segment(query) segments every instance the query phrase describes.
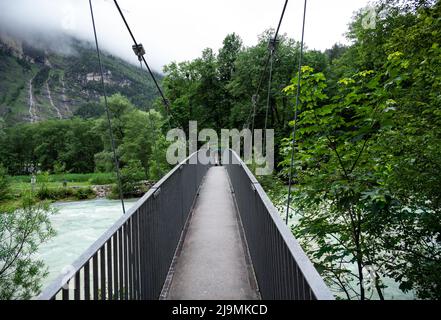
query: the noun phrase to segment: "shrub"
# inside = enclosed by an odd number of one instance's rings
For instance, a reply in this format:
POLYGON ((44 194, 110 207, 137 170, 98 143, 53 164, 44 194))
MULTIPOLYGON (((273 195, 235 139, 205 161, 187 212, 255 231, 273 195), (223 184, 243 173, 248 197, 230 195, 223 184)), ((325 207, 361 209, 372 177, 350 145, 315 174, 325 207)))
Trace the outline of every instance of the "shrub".
MULTIPOLYGON (((121 182, 123 194, 124 197, 129 197, 138 196, 143 191, 139 182, 145 178, 145 174, 143 173, 143 169, 139 160, 131 160, 121 171, 121 182)), ((112 198, 119 198, 119 190, 118 185, 114 185, 112 189, 112 194, 109 196, 112 198)))
POLYGON ((0 267, 0 300, 18 300, 29 299, 36 295, 40 292, 42 285, 42 280, 48 273, 43 261, 38 259, 36 254, 40 245, 48 240, 56 234, 50 223, 50 216, 57 211, 46 203, 35 203, 34 199, 29 198, 25 198, 19 210, 13 210, 0 214, 0 267))
POLYGON ((96 174, 91 178, 89 179, 89 183, 93 185, 106 185, 115 183, 116 178, 112 175, 114 174, 96 174))
POLYGON ((93 190, 89 187, 85 188, 82 188, 76 189, 74 194, 76 199, 80 200, 84 200, 94 198, 95 196, 95 194, 93 190))
POLYGON ((95 197, 95 192, 89 187, 75 189, 69 188, 51 189, 44 185, 43 185, 37 190, 36 197, 40 200, 50 200, 54 201, 58 200, 69 199, 83 200, 90 199, 95 197))
POLYGON ((76 197, 76 193, 74 189, 69 188, 55 189, 48 188, 46 185, 42 185, 37 191, 36 196, 39 200, 59 200, 74 197, 76 197))

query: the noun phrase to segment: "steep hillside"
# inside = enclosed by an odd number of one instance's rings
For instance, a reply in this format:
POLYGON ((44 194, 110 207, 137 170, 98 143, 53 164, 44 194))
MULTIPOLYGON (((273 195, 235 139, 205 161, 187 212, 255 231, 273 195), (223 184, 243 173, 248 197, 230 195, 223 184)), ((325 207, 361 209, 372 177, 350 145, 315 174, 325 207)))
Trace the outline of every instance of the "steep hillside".
MULTIPOLYGON (((102 92, 100 83, 99 68, 94 48, 92 44, 70 38, 68 49, 64 48, 57 50, 43 48, 0 34, 0 116, 8 124, 20 122, 32 122, 54 118, 68 118, 78 113, 83 115, 100 113, 103 109, 92 110, 96 105, 102 92)), ((114 56, 104 53, 102 58, 105 71, 105 80, 108 93, 120 92, 129 98, 139 109, 149 109, 156 96, 156 90, 153 83, 145 71, 114 56)))

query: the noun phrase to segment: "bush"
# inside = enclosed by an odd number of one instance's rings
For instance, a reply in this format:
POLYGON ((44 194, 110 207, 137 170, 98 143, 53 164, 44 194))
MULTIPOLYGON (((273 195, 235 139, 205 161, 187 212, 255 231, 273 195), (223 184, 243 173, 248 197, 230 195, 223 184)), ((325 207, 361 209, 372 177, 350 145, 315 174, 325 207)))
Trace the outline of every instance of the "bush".
POLYGON ((46 186, 47 185, 43 185, 37 190, 36 197, 40 200, 59 200, 68 198, 76 196, 75 195, 75 190, 70 188, 55 189, 51 189, 46 186))
POLYGON ((95 194, 93 190, 89 187, 85 188, 80 188, 75 190, 75 198, 78 200, 83 200, 90 199, 95 197, 95 194))
POLYGON ((93 185, 106 185, 115 183, 116 180, 113 174, 108 174, 102 173, 104 174, 97 174, 93 177, 89 179, 89 183, 93 185))
POLYGON ((56 212, 55 208, 51 208, 47 203, 35 203, 34 199, 29 198, 25 198, 19 210, 14 210, 0 214, 0 266, 2 266, 0 273, 0 300, 19 300, 30 299, 40 293, 42 285, 42 280, 48 273, 43 261, 38 259, 36 254, 40 244, 44 243, 54 236, 55 232, 50 223, 50 216, 56 212))
MULTIPOLYGON (((124 197, 128 197, 139 196, 143 191, 139 182, 145 178, 145 174, 143 173, 143 169, 139 160, 130 160, 126 166, 122 168, 121 173, 121 182, 123 194, 124 197)), ((119 190, 118 185, 114 185, 112 189, 111 198, 119 198, 119 190)))
POLYGON ((70 199, 83 200, 90 199, 95 197, 95 192, 89 187, 75 189, 69 188, 51 189, 44 185, 37 190, 36 197, 40 200, 49 200, 54 201, 66 199, 70 199))
MULTIPOLYGON (((115 182, 115 178, 113 173, 103 172, 105 173, 91 173, 79 174, 75 173, 53 174, 49 175, 46 177, 42 177, 41 175, 37 176, 37 183, 46 182, 62 182, 65 180, 69 182, 90 182, 93 184, 101 184, 99 183, 92 183, 95 181, 106 182, 103 184, 110 184, 115 182)), ((15 176, 11 177, 12 181, 15 182, 30 183, 32 177, 28 175, 21 175, 19 176, 15 176)))

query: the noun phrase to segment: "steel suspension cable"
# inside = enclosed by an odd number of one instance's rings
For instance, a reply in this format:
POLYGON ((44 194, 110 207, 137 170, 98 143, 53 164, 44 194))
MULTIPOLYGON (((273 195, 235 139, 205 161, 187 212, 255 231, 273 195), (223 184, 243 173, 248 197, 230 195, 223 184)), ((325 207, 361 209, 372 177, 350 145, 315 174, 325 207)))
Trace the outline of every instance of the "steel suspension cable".
MULTIPOLYGON (((144 56, 140 54, 139 58, 143 61, 146 68, 154 82, 155 85, 163 101, 166 112, 169 117, 172 117, 172 114, 170 112, 170 107, 169 102, 166 98, 157 80, 149 66, 144 56)), ((127 29, 133 41, 135 46, 138 48, 139 44, 136 40, 132 31, 117 1, 118 0, 114 0, 114 3, 127 29)))
POLYGON ((116 174, 117 174, 117 180, 119 192, 119 195, 121 202, 123 212, 125 215, 125 207, 122 189, 121 178, 119 167, 119 163, 117 155, 115 142, 113 132, 111 120, 110 113, 108 105, 106 87, 104 81, 104 74, 99 45, 96 28, 93 9, 92 0, 89 0, 90 9, 93 28, 96 48, 97 56, 99 64, 101 79, 101 85, 103 90, 105 109, 107 118, 109 133, 113 155, 116 174))
POLYGON ((302 28, 301 45, 299 57, 298 74, 297 89, 295 106, 294 117, 293 133, 292 138, 292 145, 290 165, 289 178, 288 195, 286 213, 286 224, 288 224, 290 205, 291 200, 292 178, 294 161, 294 157, 296 141, 297 114, 298 112, 299 101, 301 85, 302 63, 303 58, 304 40, 305 24, 306 16, 307 0, 304 0, 303 20, 302 24, 302 28))
POLYGON ((268 117, 270 102, 271 93, 272 77, 273 68, 274 50, 275 52, 274 46, 272 49, 271 47, 270 59, 270 63, 269 76, 268 83, 267 102, 265 120, 265 128, 264 126, 265 131, 263 132, 266 132, 267 126, 268 117))
MULTIPOLYGON (((151 112, 153 110, 149 110, 148 115, 149 122, 151 133, 152 131, 153 138, 155 141, 156 142, 157 135, 156 128, 152 119, 152 115, 153 116, 151 112)), ((154 142, 152 145, 152 158, 154 158, 154 154, 156 154, 157 150, 156 145, 154 142)), ((142 61, 138 61, 140 62, 140 68, 142 72, 143 68, 142 61)), ((160 176, 163 176, 162 169, 159 169, 160 176)))
MULTIPOLYGON (((260 90, 263 83, 264 77, 268 68, 269 62, 270 64, 271 54, 268 54, 267 58, 265 62, 264 68, 261 73, 259 80, 257 89, 253 99, 255 100, 255 103, 253 103, 252 122, 252 132, 254 131, 254 127, 256 108, 256 103, 257 105, 260 90)), ((271 39, 272 43, 276 43, 276 42, 280 29, 284 16, 288 2, 288 0, 285 0, 285 1, 281 15, 279 19, 278 25, 274 36, 272 40, 271 39)))

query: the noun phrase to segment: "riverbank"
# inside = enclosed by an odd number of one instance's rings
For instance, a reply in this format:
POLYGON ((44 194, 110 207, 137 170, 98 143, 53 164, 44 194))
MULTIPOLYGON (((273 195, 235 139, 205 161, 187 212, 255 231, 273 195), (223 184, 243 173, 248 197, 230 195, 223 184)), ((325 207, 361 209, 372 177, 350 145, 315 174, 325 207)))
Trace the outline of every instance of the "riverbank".
MULTIPOLYGON (((92 173, 88 174, 51 174, 53 175, 44 174, 36 176, 33 184, 31 176, 15 176, 9 177, 9 189, 8 196, 0 202, 0 210, 7 211, 13 210, 20 207, 22 200, 26 197, 32 196, 38 201, 61 202, 68 202, 97 199, 101 198, 114 199, 118 199, 118 194, 116 191, 116 180, 113 173, 92 173)), ((141 197, 155 183, 145 180, 133 183, 137 187, 126 197, 131 198, 141 197)))

